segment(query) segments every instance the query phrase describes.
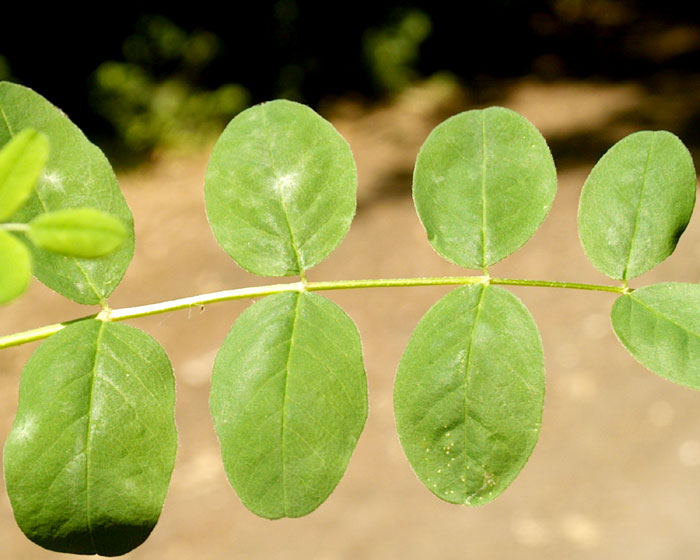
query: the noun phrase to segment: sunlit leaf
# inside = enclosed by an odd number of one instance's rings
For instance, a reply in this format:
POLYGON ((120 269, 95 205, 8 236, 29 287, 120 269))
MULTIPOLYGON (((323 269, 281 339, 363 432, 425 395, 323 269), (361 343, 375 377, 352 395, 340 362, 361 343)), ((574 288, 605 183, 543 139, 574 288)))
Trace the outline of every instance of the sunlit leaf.
POLYGON ((14 299, 23 293, 27 288, 31 279, 31 259, 30 254, 26 246, 13 235, 1 229, 0 230, 0 304, 6 303, 14 299))
POLYGON ((5 477, 9 496, 17 523, 30 540, 48 549, 79 554, 120 555, 144 542, 158 520, 173 469, 177 443, 174 419, 174 382, 168 358, 158 343, 142 331, 124 325, 88 320, 70 325, 43 343, 28 361, 21 378, 18 412, 4 451, 5 477))
POLYGON ((123 223, 117 218, 104 212, 87 208, 63 210, 41 214, 30 222, 27 234, 29 238, 36 246, 49 251, 71 256, 87 258, 99 257, 111 253, 121 245, 127 236, 127 230, 123 223))
POLYGON ((205 180, 205 191, 207 215, 217 240, 224 249, 240 266, 259 275, 272 276, 297 275, 317 264, 332 252, 346 235, 355 212, 357 179, 354 159, 347 143, 330 124, 306 106, 285 100, 277 100, 249 108, 233 119, 219 139, 212 153, 205 180))
POLYGON ((30 129, 25 129, 18 134, 0 150, 0 221, 5 221, 17 211, 30 196, 47 161, 49 148, 47 136, 30 129))
POLYGON ((450 117, 431 132, 418 154, 414 173, 413 192, 417 212, 433 247, 439 254, 454 263, 468 268, 481 269, 501 260, 520 248, 535 232, 549 211, 556 191, 556 172, 551 154, 545 140, 536 128, 522 116, 506 108, 493 107, 483 110, 472 110, 450 117))
POLYGON ((493 286, 471 285, 454 290, 432 307, 421 320, 412 335, 398 368, 394 392, 395 417, 401 444, 417 476, 429 490, 442 499, 455 504, 479 505, 493 500, 512 482, 527 461, 538 439, 544 396, 544 365, 540 337, 533 319, 521 302, 509 292, 493 286))
POLYGON ((238 318, 217 357, 212 378, 210 407, 221 446, 224 465, 229 481, 245 505, 256 514, 267 518, 298 517, 310 513, 322 503, 337 485, 344 472, 364 425, 367 413, 367 387, 359 335, 351 319, 335 304, 320 296, 288 292, 267 297, 253 305, 238 318))
POLYGON ((660 283, 640 288, 631 293, 618 298, 612 308, 611 317, 614 330, 618 338, 635 359, 656 374, 676 383, 700 390, 700 302, 700 285, 680 283, 660 283))
POLYGON ((653 268, 672 253, 691 216, 695 200, 696 178, 691 155, 681 141, 671 133, 663 131, 642 131, 630 135, 615 144, 600 160, 592 170, 583 187, 578 214, 578 224, 580 239, 587 256, 596 268, 611 278, 625 280, 631 279, 653 268))
POLYGON ((28 201, 12 219, 19 222, 27 222, 44 213, 70 208, 88 207, 98 209, 118 217, 126 226, 127 238, 117 251, 99 259, 84 259, 65 256, 34 248, 34 274, 42 282, 59 293, 80 303, 95 304, 108 297, 120 282, 130 261, 134 249, 133 224, 131 213, 119 189, 114 172, 104 155, 96 146, 89 142, 80 130, 58 109, 32 90, 12 83, 0 82, 0 147, 25 128, 32 128, 47 135, 51 148, 47 165, 28 201))

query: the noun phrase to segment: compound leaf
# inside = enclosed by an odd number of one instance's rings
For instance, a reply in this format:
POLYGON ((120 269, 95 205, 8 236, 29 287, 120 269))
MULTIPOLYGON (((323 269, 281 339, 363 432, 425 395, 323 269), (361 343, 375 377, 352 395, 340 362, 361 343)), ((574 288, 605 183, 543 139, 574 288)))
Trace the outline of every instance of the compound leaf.
POLYGON ((256 274, 270 276, 298 275, 317 264, 333 251, 346 235, 355 212, 357 180, 354 159, 347 143, 328 122, 306 106, 285 100, 277 100, 249 108, 234 118, 222 134, 213 150, 205 181, 206 212, 217 241, 240 266, 256 274))
POLYGON ((30 240, 37 246, 45 250, 75 257, 92 258, 102 256, 112 252, 120 246, 127 236, 127 230, 123 223, 117 218, 104 212, 89 208, 80 208, 61 210, 39 215, 30 222, 27 234, 30 240))
POLYGON ((31 279, 31 259, 29 251, 25 245, 13 235, 5 231, 0 229, 0 304, 5 304, 19 296, 26 290, 31 279))
POLYGON ((661 283, 640 288, 616 299, 611 312, 612 325, 617 337, 634 358, 647 368, 658 375, 676 383, 700 390, 700 290, 700 285, 681 283, 661 283))
POLYGON ((518 474, 531 454, 539 434, 544 394, 544 366, 541 342, 534 320, 520 301, 509 292, 493 286, 471 285, 454 290, 432 307, 421 320, 412 335, 399 365, 394 388, 394 405, 397 428, 403 449, 417 476, 429 490, 443 500, 456 504, 479 505, 495 499, 518 474))
POLYGON ((466 268, 482 269, 506 257, 522 246, 536 231, 551 207, 556 190, 556 172, 551 154, 544 138, 530 122, 514 111, 499 107, 492 107, 487 109, 467 111, 449 118, 434 129, 421 148, 416 161, 413 183, 413 194, 417 212, 434 249, 447 260, 466 268))
POLYGON ((367 413, 367 387, 359 335, 353 322, 337 305, 322 297, 306 293, 287 292, 267 297, 250 307, 238 318, 216 358, 212 380, 210 403, 212 415, 221 446, 224 465, 229 481, 245 505, 257 515, 271 519, 303 516, 317 508, 335 488, 343 474, 363 428, 367 413))
POLYGON ((681 141, 674 135, 665 131, 642 131, 627 136, 610 148, 594 167, 584 185, 581 195, 578 216, 579 235, 586 255, 595 267, 610 278, 624 280, 634 278, 653 268, 671 254, 688 223, 695 203, 696 179, 691 155, 681 141))
POLYGON ((47 165, 27 203, 13 217, 13 221, 26 223, 44 213, 70 208, 90 207, 115 215, 124 223, 127 229, 126 240, 116 252, 98 259, 85 259, 60 255, 37 248, 32 248, 34 255, 34 275, 52 289, 77 302, 85 304, 95 304, 108 297, 120 282, 132 257, 134 244, 132 215, 120 190, 113 170, 105 157, 62 112, 32 90, 12 83, 0 82, 0 147, 25 128, 32 128, 47 135, 51 148, 47 165))
POLYGON ((18 134, 0 150, 0 221, 5 221, 17 211, 30 196, 45 165, 48 157, 48 140, 46 136, 31 129, 25 129, 18 134))
POLYGON ((43 343, 28 361, 22 374, 17 415, 4 450, 5 477, 9 496, 17 523, 30 540, 50 550, 80 554, 120 555, 136 547, 146 539, 159 517, 173 470, 177 441, 174 419, 174 382, 169 361, 161 346, 146 333, 124 325, 88 320, 70 325, 43 343))

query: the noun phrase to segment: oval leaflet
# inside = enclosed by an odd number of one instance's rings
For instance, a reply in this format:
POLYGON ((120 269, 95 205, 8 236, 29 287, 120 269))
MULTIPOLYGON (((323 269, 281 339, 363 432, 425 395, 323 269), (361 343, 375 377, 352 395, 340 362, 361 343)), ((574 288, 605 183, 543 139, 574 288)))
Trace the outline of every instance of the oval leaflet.
POLYGON ((266 297, 243 312, 235 323, 217 356, 212 377, 210 405, 228 479, 243 503, 257 515, 272 519, 306 515, 318 507, 335 488, 343 474, 363 428, 367 414, 367 387, 359 335, 353 322, 337 305, 322 297, 307 293, 287 292, 266 297))
POLYGON ((164 351, 154 339, 133 327, 93 320, 85 320, 68 326, 44 342, 25 365, 20 384, 19 406, 13 427, 4 448, 4 465, 7 490, 17 523, 29 539, 50 550, 80 554, 121 555, 141 544, 149 535, 160 515, 174 464, 177 442, 174 420, 174 383, 171 366, 164 351))
POLYGON ((116 250, 124 241, 127 236, 127 230, 123 223, 117 218, 109 214, 90 208, 76 208, 56 211, 39 215, 30 222, 27 236, 38 247, 45 250, 75 257, 91 258, 103 256, 116 250))
POLYGON ((222 134, 213 149, 205 180, 206 211, 212 229, 219 244, 243 268, 258 275, 269 276, 299 275, 320 262, 333 251, 346 235, 355 212, 357 177, 354 160, 348 144, 329 123, 307 106, 284 100, 276 100, 249 108, 234 118, 222 134))
POLYGON ((125 241, 117 251, 99 259, 84 259, 59 255, 33 247, 34 274, 44 285, 81 304, 96 304, 108 297, 120 282, 130 262, 134 249, 133 218, 119 187, 113 170, 103 153, 58 109, 41 96, 29 89, 12 83, 0 82, 0 111, 4 117, 0 121, 0 147, 26 128, 32 128, 46 135, 49 139, 50 151, 46 166, 26 204, 12 217, 12 221, 26 223, 45 213, 69 208, 90 207, 113 215, 120 219, 126 227, 127 233, 125 241))
POLYGON ((687 226, 695 203, 696 179, 691 155, 683 144, 675 135, 665 131, 641 131, 625 137, 609 149, 597 163, 586 180, 581 193, 578 215, 579 236, 586 255, 595 267, 610 278, 626 281, 647 272, 664 260, 674 251, 680 236, 687 226))
POLYGON ((541 342, 534 320, 522 303, 511 293, 500 288, 480 284, 466 286, 452 291, 431 308, 419 322, 410 339, 399 365, 394 388, 394 406, 397 428, 402 447, 417 476, 430 491, 443 500, 456 504, 479 505, 492 501, 512 482, 527 461, 538 439, 544 396, 544 364, 541 342))
POLYGON ((492 107, 487 109, 467 111, 447 119, 432 131, 421 148, 416 161, 413 180, 413 193, 416 209, 433 248, 447 260, 466 268, 483 269, 503 259, 521 247, 536 231, 551 207, 556 190, 556 172, 551 154, 543 137, 531 123, 514 111, 500 107, 492 107))

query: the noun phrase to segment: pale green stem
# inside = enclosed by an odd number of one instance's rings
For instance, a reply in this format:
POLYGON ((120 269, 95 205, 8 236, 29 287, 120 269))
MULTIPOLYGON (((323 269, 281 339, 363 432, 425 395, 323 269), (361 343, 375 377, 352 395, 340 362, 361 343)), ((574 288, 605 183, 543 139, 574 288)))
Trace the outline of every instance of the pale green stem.
POLYGON ((163 302, 113 310, 105 305, 101 312, 62 323, 58 323, 0 337, 0 349, 48 338, 70 324, 80 320, 95 319, 106 321, 120 321, 183 309, 202 306, 217 302, 260 297, 285 292, 321 291, 368 288, 427 286, 483 284, 561 288, 608 292, 624 294, 632 290, 623 286, 612 286, 566 282, 499 278, 491 278, 487 276, 462 276, 458 277, 431 277, 310 282, 303 281, 290 283, 233 289, 187 297, 163 302))
POLYGON ((490 278, 490 284, 518 286, 524 286, 543 287, 571 289, 610 292, 620 294, 628 293, 633 290, 625 286, 610 286, 593 284, 553 281, 527 280, 500 278, 490 278))

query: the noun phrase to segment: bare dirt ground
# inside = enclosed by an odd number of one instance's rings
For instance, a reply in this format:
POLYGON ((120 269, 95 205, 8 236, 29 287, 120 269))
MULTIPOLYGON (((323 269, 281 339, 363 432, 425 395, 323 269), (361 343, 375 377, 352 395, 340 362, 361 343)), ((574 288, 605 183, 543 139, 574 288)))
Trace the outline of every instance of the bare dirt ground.
MULTIPOLYGON (((353 317, 362 336, 370 391, 370 416, 344 479, 325 504, 306 518, 270 522, 256 517, 244 508, 227 483, 207 406, 210 372, 217 349, 246 302, 224 303, 130 322, 152 333, 170 354, 177 380, 177 420, 180 438, 178 459, 161 519, 146 543, 125 557, 132 559, 408 559, 688 559, 700 558, 700 403, 697 392, 668 383, 643 369, 619 345, 609 325, 608 313, 615 297, 610 294, 531 288, 513 289, 530 309, 540 327, 546 359, 547 391, 541 438, 528 464, 510 488, 490 506, 467 508, 440 502, 418 482, 400 448, 392 414, 392 384, 396 367, 411 331, 424 312, 447 290, 440 288, 401 288, 326 293, 353 317)), ((350 233, 336 252, 309 274, 311 280, 463 274, 432 251, 412 206, 409 181, 416 152, 432 127, 447 116, 474 105, 448 88, 425 86, 408 91, 391 105, 368 108, 347 101, 330 106, 328 114, 355 151, 360 177, 358 213, 350 233)), ((495 102, 520 111, 537 125, 550 142, 560 170, 559 190, 553 209, 536 236, 521 250, 492 268, 493 275, 606 283, 606 279, 587 262, 576 236, 577 197, 591 165, 611 143, 627 132, 662 123, 672 130, 680 128, 679 101, 667 96, 664 104, 637 84, 520 83, 502 90, 495 102)), ((165 159, 119 178, 136 220, 137 249, 130 270, 110 301, 112 307, 136 305, 226 288, 267 283, 239 269, 216 244, 205 219, 202 190, 207 154, 165 159)), ((64 300, 36 282, 27 296, 0 312, 0 333, 8 333, 93 312, 64 300)), ((673 257, 632 285, 668 280, 696 282, 700 276, 700 220, 696 215, 673 257)), ((15 411, 20 370, 37 343, 0 352, 0 441, 7 437, 15 411)), ((28 541, 15 525, 5 490, 0 493, 0 558, 17 560, 70 557, 45 551, 28 541)))

